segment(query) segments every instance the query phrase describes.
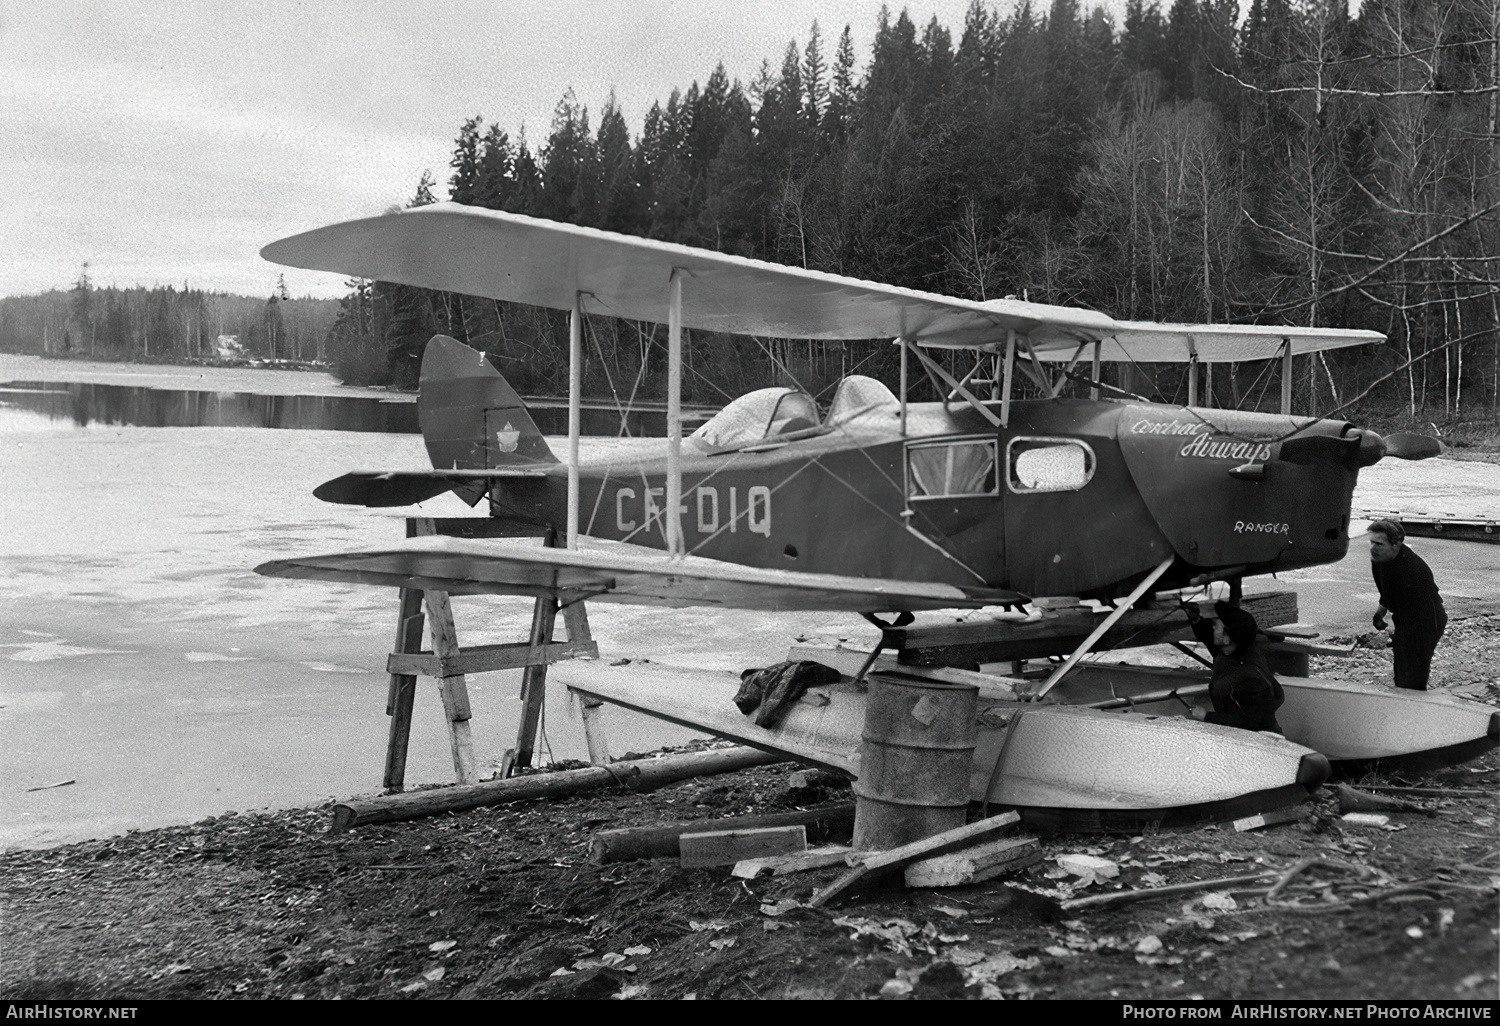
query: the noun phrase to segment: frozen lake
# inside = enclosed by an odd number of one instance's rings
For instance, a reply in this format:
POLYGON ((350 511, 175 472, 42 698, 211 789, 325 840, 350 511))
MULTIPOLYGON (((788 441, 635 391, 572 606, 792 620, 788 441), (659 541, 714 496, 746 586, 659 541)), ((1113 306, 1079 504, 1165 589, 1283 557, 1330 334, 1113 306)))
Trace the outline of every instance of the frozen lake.
MULTIPOLYGON (((238 810, 295 805, 378 790, 386 735, 384 659, 394 636, 395 591, 261 578, 250 568, 273 557, 380 545, 403 536, 400 518, 318 502, 312 487, 350 469, 428 467, 419 435, 242 427, 143 427, 78 423, 7 403, 0 393, 0 795, 0 847, 45 845, 238 810), (72 778, 68 787, 26 791, 72 778)), ((806 632, 874 641, 875 630, 856 616, 769 615, 597 605, 589 610, 602 655, 732 670, 777 661, 793 637, 806 632)), ((0 356, 0 381, 70 381, 208 390, 380 398, 384 393, 345 389, 323 376, 290 372, 92 365, 0 356)), ((1439 460, 1411 466, 1391 460, 1364 473, 1356 507, 1480 515, 1500 509, 1500 466, 1439 460)), ((1362 545, 1344 563, 1256 583, 1252 590, 1293 584, 1303 592, 1303 620, 1366 622, 1373 593, 1362 545)), ((519 671, 470 678, 476 753, 485 766, 514 744, 519 671)), ((1446 593, 1500 599, 1500 546, 1419 540, 1446 593)), ((453 779, 437 691, 425 680, 419 687, 407 778, 409 785, 453 779)), ((454 603, 463 643, 519 641, 529 626, 530 600, 463 596, 454 603)), ((613 709, 606 713, 615 754, 684 740, 687 731, 613 709)), ((549 693, 545 735, 556 758, 585 757, 581 728, 565 696, 549 693)), ((435 515, 473 515, 450 495, 426 504, 435 515)))

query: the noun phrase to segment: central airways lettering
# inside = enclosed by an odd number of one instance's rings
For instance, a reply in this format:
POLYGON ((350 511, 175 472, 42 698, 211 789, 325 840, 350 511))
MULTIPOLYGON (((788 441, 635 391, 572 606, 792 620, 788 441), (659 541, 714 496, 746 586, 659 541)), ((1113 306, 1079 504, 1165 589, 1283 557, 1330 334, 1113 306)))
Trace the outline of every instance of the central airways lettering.
MULTIPOLYGON (((724 531, 735 533, 742 529, 766 537, 770 537, 772 520, 772 492, 768 486, 752 486, 743 492, 736 486, 727 487, 722 506, 720 489, 712 486, 699 486, 693 490, 695 498, 695 516, 689 518, 689 507, 685 504, 678 508, 684 527, 694 526, 699 534, 712 535, 724 531)), ((616 529, 625 535, 641 529, 654 530, 664 535, 663 505, 657 501, 664 496, 664 488, 648 486, 638 493, 634 487, 620 487, 615 492, 616 529)))

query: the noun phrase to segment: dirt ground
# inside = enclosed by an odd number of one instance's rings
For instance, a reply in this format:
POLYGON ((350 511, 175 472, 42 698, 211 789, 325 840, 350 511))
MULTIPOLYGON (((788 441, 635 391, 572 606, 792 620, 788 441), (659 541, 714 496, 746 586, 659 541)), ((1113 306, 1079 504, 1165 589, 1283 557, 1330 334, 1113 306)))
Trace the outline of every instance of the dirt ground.
MULTIPOLYGON (((1395 813, 1389 829, 1352 826, 1338 819, 1333 789, 1319 791, 1300 822, 1240 833, 1227 824, 1181 832, 1043 837, 1044 861, 1014 877, 942 892, 889 889, 826 911, 798 907, 835 869, 741 883, 723 869, 682 870, 669 858, 596 867, 588 861, 589 839, 597 829, 793 809, 851 800, 847 790, 788 790, 789 765, 685 782, 648 794, 595 792, 329 835, 330 807, 222 817, 51 849, 0 853, 1 998, 752 998, 756 997, 1127 998, 1496 998, 1500 954, 1500 832, 1496 825, 1500 752, 1479 759, 1419 777, 1371 771, 1351 782, 1415 783, 1451 789, 1453 796, 1423 799, 1434 815, 1395 813), (1291 868, 1309 855, 1329 860, 1294 876, 1274 907, 1264 904, 1265 883, 1218 896, 1182 895, 1094 911, 1061 909, 1059 898, 1291 868), (1064 874, 1052 859, 1067 852, 1100 855, 1121 867, 1118 877, 1093 884, 1064 874)), ((1460 608, 1438 653, 1434 682, 1491 703, 1500 698, 1493 655, 1500 649, 1500 613, 1460 608)), ((1316 675, 1388 680, 1388 652, 1362 646, 1352 658, 1315 660, 1316 675)))

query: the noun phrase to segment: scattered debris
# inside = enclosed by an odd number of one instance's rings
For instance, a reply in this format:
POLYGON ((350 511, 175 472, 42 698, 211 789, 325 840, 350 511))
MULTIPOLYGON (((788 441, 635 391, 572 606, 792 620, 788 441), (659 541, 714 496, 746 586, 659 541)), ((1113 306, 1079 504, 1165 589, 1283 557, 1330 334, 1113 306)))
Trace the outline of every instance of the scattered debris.
POLYGON ((1352 812, 1342 815, 1341 820, 1352 825, 1362 826, 1383 827, 1389 825, 1390 821, 1389 816, 1382 814, 1359 812, 1352 812))
POLYGON ((1235 831, 1242 832, 1298 821, 1306 817, 1307 812, 1304 806, 1293 806, 1285 809, 1275 810, 1232 821, 1235 831))
POLYGON ((1118 864, 1109 860, 1086 854, 1064 854, 1056 857, 1057 866, 1071 875, 1079 877, 1078 886, 1086 887, 1101 882, 1118 877, 1120 872, 1118 864))
POLYGON ((1102 907, 1204 890, 1216 890, 1258 883, 1275 874, 1272 870, 1260 873, 1234 877, 1197 881, 1159 887, 1134 890, 1125 890, 1061 901, 1060 906, 1065 910, 1102 907))
POLYGON ((1337 789, 1340 814, 1358 813, 1413 812, 1429 816, 1436 815, 1433 810, 1418 804, 1359 791, 1344 784, 1338 784, 1337 789))

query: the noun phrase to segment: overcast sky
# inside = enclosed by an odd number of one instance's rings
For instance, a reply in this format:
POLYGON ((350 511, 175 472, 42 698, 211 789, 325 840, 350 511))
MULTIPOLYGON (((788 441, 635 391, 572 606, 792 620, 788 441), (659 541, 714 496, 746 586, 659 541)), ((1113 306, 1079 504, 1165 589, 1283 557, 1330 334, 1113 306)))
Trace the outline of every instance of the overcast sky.
MULTIPOLYGON (((268 295, 280 269, 259 260, 258 249, 277 238, 327 223, 375 214, 409 199, 424 168, 446 188, 449 154, 461 120, 476 113, 513 131, 524 124, 531 144, 545 140, 554 106, 568 87, 595 113, 613 88, 634 133, 652 102, 725 64, 731 77, 748 82, 767 57, 777 66, 788 39, 804 42, 814 18, 820 23, 828 58, 845 23, 851 25, 861 67, 867 59, 880 4, 866 0, 443 0, 420 4, 398 0, 265 0, 258 2, 0 0, 0 296, 70 287, 85 260, 98 285, 171 284, 268 295)), ((958 36, 967 0, 922 0, 905 5, 919 26, 935 15, 958 36)), ((344 290, 337 276, 284 269, 293 294, 340 295, 344 290)), ((1119 12, 1125 0, 1107 0, 1106 9, 1119 12)))

